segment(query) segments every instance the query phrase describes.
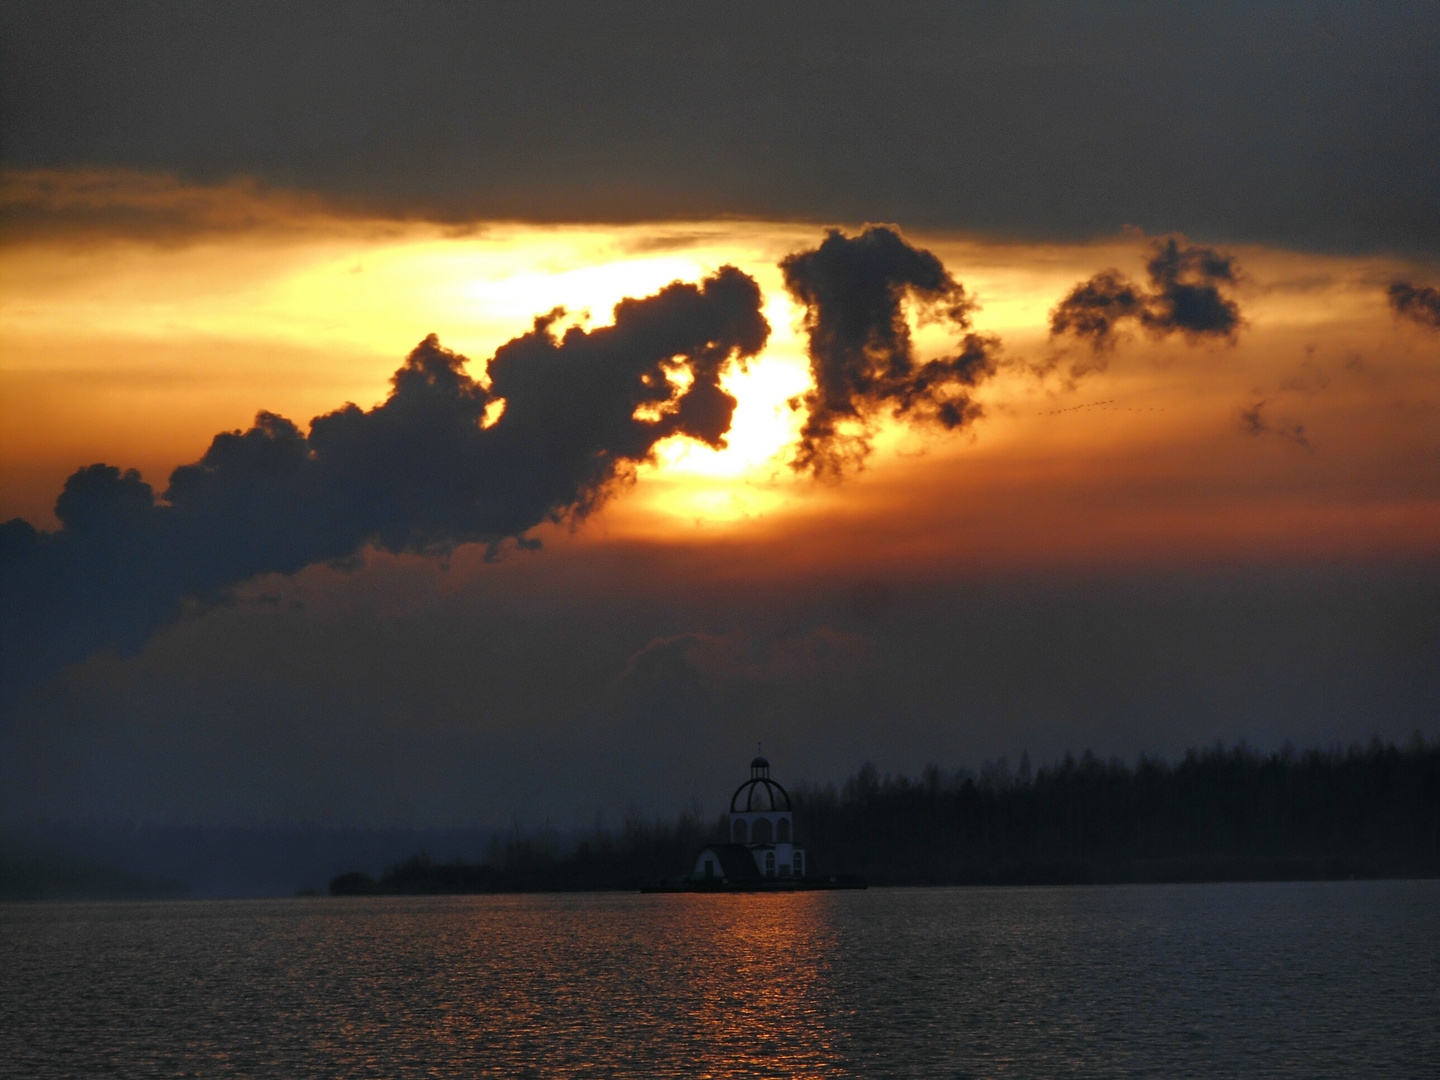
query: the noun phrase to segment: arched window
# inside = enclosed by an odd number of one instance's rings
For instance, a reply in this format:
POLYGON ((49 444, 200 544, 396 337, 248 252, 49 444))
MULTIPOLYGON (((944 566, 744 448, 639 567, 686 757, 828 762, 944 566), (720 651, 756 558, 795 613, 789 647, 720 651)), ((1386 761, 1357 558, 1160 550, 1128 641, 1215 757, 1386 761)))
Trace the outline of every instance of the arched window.
POLYGON ((791 840, 791 824, 789 818, 781 818, 778 822, 776 828, 776 843, 789 843, 791 840))
POLYGON ((745 843, 747 840, 747 830, 745 821, 742 819, 736 819, 733 824, 733 840, 737 843, 745 843))
POLYGON ((752 827, 752 841, 757 844, 763 844, 772 842, 772 826, 770 820, 762 817, 756 819, 752 827))

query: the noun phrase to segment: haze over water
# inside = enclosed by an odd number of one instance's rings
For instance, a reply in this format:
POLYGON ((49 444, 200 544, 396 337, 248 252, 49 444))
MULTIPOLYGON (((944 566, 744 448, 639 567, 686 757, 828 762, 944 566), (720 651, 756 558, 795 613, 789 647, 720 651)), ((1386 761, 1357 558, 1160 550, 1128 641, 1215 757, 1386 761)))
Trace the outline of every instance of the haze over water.
POLYGON ((1012 1076, 1420 1076, 1440 1058, 1434 989, 1440 982, 1440 882, 1412 881, 1028 889, 874 890, 865 893, 722 896, 620 894, 19 905, 0 908, 0 1059, 14 1075, 509 1076, 756 1076, 973 1077, 1012 1076))

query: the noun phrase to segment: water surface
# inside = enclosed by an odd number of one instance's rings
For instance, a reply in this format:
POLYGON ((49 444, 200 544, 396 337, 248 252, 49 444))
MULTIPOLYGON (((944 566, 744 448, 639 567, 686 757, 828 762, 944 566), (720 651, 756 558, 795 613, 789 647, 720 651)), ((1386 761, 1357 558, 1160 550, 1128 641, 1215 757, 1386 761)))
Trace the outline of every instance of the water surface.
POLYGON ((1440 1041, 1440 881, 987 889, 880 890, 764 896, 599 894, 444 898, 374 898, 16 905, 0 907, 0 1067, 12 1075, 375 1077, 414 1076, 1097 1077, 1436 1076, 1440 1041))

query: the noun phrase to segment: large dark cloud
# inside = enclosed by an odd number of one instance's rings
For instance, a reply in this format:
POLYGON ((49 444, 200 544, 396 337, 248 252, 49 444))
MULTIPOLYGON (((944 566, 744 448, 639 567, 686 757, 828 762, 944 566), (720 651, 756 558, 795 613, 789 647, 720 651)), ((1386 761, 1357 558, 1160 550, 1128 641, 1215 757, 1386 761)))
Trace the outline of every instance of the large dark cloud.
POLYGON ((677 6, 652 0, 616 5, 560 0, 520 4, 310 3, 12 0, 0 6, 0 137, 8 166, 124 166, 209 181, 240 175, 414 214, 575 221, 742 214, 834 221, 900 220, 915 228, 957 228, 1036 238, 1112 235, 1125 224, 1226 241, 1274 242, 1305 247, 1440 250, 1440 62, 1440 8, 1433 4, 1199 0, 1150 5, 1114 0, 1058 7, 1052 2, 874 4, 865 0, 677 6))
POLYGON ((433 561, 373 557, 355 574, 320 568, 241 590, 237 602, 170 628, 133 659, 92 658, 9 712, 0 726, 0 815, 187 822, 314 821, 341 824, 580 824, 633 803, 666 816, 698 797, 709 815, 722 808, 760 739, 782 781, 841 779, 866 761, 914 775, 930 760, 950 768, 1027 750, 1037 763, 1091 747, 1098 753, 1182 755, 1186 747, 1243 739, 1265 748, 1410 736, 1440 737, 1440 565, 1430 559, 1054 573, 912 572, 861 553, 844 570, 824 559, 805 569, 788 540, 750 545, 558 544, 544 556, 486 566, 461 551, 447 573, 433 561))
POLYGON ((211 602, 237 583, 266 572, 290 573, 316 562, 348 558, 372 542, 387 551, 437 552, 468 541, 495 545, 546 521, 585 514, 662 439, 679 434, 722 447, 736 402, 719 384, 729 365, 759 353, 770 333, 755 280, 728 266, 696 285, 677 282, 644 299, 626 299, 615 307, 613 326, 555 333, 559 310, 536 319, 534 329, 499 348, 488 366, 488 386, 465 373, 465 358, 443 348, 433 335, 421 342, 395 374, 388 399, 368 412, 352 405, 312 420, 308 434, 281 416, 262 411, 251 429, 217 435, 203 459, 175 470, 161 501, 137 473, 98 463, 71 475, 55 507, 62 529, 40 533, 18 518, 0 526, 0 577, 5 689, 27 686, 108 643, 130 648, 180 612, 183 601, 211 602))
POLYGON ((834 477, 863 460, 870 450, 869 422, 887 408, 894 416, 936 423, 950 429, 962 426, 981 413, 968 392, 993 371, 999 340, 971 332, 970 313, 976 305, 933 253, 909 245, 893 227, 871 226, 852 238, 833 228, 818 247, 789 255, 781 263, 787 290, 805 309, 804 322, 814 388, 801 398, 807 413, 794 463, 796 469, 834 477), (906 303, 916 306, 920 319, 942 323, 962 336, 957 353, 921 362, 915 356, 906 303))
POLYGON ((1157 339, 1179 332, 1191 341, 1209 338, 1233 340, 1242 323, 1239 305, 1228 293, 1238 282, 1238 269, 1234 258, 1174 236, 1152 241, 1147 266, 1149 288, 1138 285, 1114 269, 1101 272, 1074 287, 1050 313, 1051 337, 1071 336, 1088 342, 1096 352, 1112 348, 1125 326, 1138 326, 1157 339))
POLYGON ((1395 282, 1387 290, 1388 299, 1391 307, 1397 315, 1427 328, 1440 330, 1440 291, 1433 287, 1416 285, 1405 282, 1395 282))

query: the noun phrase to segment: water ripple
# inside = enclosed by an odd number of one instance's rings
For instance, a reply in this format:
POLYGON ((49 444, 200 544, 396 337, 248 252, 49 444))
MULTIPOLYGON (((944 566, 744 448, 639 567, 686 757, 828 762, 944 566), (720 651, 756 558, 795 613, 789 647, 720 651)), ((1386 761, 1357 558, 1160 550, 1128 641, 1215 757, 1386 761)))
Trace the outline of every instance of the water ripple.
POLYGON ((727 896, 596 894, 561 896, 321 899, 0 906, 0 1071, 8 1076, 545 1077, 1278 1077, 1431 1075, 1440 1055, 1435 989, 1440 980, 1440 882, 1345 883, 1026 889, 880 890, 858 893, 727 896))

